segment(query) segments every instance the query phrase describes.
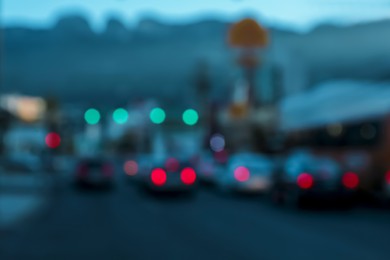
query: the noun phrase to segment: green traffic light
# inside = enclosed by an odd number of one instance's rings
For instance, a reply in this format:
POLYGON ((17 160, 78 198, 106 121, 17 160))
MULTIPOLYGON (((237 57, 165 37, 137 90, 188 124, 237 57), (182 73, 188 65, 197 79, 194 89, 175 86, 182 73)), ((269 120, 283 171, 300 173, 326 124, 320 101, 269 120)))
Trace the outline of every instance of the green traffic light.
POLYGON ((166 117, 165 111, 163 109, 159 108, 155 108, 151 110, 150 115, 150 120, 155 124, 160 124, 164 122, 166 117))
POLYGON ((127 122, 128 118, 128 113, 125 109, 121 108, 117 108, 113 113, 113 120, 118 124, 123 124, 127 122))
POLYGON ((98 110, 91 108, 87 110, 84 115, 84 118, 87 123, 91 125, 94 125, 99 123, 101 116, 98 110))
POLYGON ((183 113, 183 117, 182 118, 185 124, 191 126, 195 125, 198 121, 199 120, 199 116, 197 111, 193 109, 188 109, 183 113))

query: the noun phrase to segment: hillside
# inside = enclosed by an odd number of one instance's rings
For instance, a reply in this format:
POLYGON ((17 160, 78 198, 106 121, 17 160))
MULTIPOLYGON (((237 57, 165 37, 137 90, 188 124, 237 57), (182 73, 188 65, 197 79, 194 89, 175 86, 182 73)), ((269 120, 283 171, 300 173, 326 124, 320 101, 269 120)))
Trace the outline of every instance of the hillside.
MULTIPOLYGON (((17 28, 4 28, 4 54, 1 79, 1 92, 19 92, 36 95, 55 95, 66 101, 116 103, 147 96, 156 96, 168 102, 191 102, 198 63, 207 62, 214 95, 220 99, 226 98, 228 91, 220 91, 231 85, 237 74, 237 69, 234 63, 234 53, 226 44, 226 35, 230 24, 224 22, 211 20, 182 25, 170 25, 146 18, 133 28, 127 28, 120 20, 110 19, 104 32, 95 33, 85 18, 76 16, 61 17, 53 28, 45 29, 17 28)), ((284 62, 286 56, 290 58, 289 66, 294 66, 294 60, 299 60, 307 69, 312 84, 335 78, 353 78, 384 79, 389 78, 390 58, 390 20, 345 27, 322 26, 307 34, 300 34, 271 28, 272 48, 278 55, 269 55, 268 62, 284 62)))

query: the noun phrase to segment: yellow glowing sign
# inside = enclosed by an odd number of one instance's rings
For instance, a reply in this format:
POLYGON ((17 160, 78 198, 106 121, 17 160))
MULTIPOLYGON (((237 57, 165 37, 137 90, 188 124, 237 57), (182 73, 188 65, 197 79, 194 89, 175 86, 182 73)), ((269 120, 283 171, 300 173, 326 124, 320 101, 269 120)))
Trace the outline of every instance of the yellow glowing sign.
POLYGON ((268 36, 267 31, 258 24, 255 20, 251 19, 245 19, 237 23, 232 26, 229 32, 229 42, 233 47, 246 48, 258 48, 266 46, 268 42, 268 36))
POLYGON ((21 97, 17 99, 16 98, 15 110, 16 116, 17 116, 22 120, 28 122, 33 122, 38 120, 43 117, 43 113, 45 112, 45 104, 44 100, 40 98, 28 97, 21 97))

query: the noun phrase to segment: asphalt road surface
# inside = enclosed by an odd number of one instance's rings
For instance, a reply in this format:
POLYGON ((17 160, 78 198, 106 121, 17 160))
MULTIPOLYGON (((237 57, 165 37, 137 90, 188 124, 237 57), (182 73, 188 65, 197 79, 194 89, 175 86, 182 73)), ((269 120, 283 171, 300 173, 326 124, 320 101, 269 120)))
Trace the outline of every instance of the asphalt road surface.
POLYGON ((328 209, 316 210, 294 210, 276 207, 267 202, 264 198, 243 198, 227 197, 203 188, 192 198, 169 197, 161 199, 144 195, 133 185, 123 182, 118 182, 116 189, 110 192, 94 191, 79 192, 67 183, 62 184, 50 208, 39 216, 11 230, 0 235, 0 259, 51 259, 197 259, 325 259, 390 259, 390 210, 361 207, 349 210, 328 209))

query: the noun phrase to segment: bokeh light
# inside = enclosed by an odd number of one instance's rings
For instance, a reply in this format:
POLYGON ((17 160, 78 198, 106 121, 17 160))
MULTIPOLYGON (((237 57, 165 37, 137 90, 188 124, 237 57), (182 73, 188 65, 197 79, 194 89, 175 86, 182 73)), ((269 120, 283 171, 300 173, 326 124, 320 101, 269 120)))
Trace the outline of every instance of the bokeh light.
POLYGON ((100 120, 101 116, 99 111, 93 108, 91 108, 87 110, 84 115, 85 120, 88 124, 93 125, 98 124, 100 120))
POLYGON ((385 180, 387 184, 390 184, 390 171, 388 171, 385 176, 385 180))
POLYGON ((26 97, 20 97, 15 100, 16 114, 24 121, 29 122, 33 122, 41 118, 44 113, 46 109, 46 105, 44 100, 40 98, 26 97))
POLYGON ((46 134, 45 142, 48 147, 52 149, 54 149, 60 146, 61 140, 61 139, 60 135, 54 132, 53 132, 46 134))
POLYGON ((164 122, 166 117, 166 114, 164 110, 160 108, 155 108, 151 110, 150 115, 150 120, 155 124, 160 124, 164 122))
POLYGON ((136 175, 138 172, 138 165, 136 161, 130 160, 128 161, 126 161, 124 165, 124 170, 127 175, 132 176, 136 175))
POLYGON ((303 173, 298 176, 297 181, 298 186, 302 189, 309 189, 313 186, 314 182, 313 178, 310 174, 306 173, 303 173))
POLYGON ((354 173, 350 172, 348 172, 344 174, 342 178, 342 182, 345 187, 349 189, 353 189, 357 188, 358 184, 359 184, 359 180, 358 176, 354 173))
POLYGON ((234 176, 236 180, 240 182, 244 182, 248 180, 250 176, 250 172, 249 171, 246 167, 240 166, 234 170, 234 176))
POLYGON ((188 110, 184 111, 182 118, 185 124, 190 126, 194 125, 198 122, 199 118, 198 112, 193 109, 186 109, 188 110))
POLYGON ((327 130, 328 134, 334 137, 337 137, 341 135, 343 131, 343 126, 340 124, 332 124, 327 126, 327 130))
POLYGON ((212 136, 210 140, 210 145, 211 149, 215 152, 221 152, 225 147, 225 137, 220 134, 216 134, 212 136))
POLYGON ((196 179, 196 175, 195 171, 191 168, 188 167, 188 168, 183 169, 180 176, 183 183, 187 185, 191 185, 195 183, 196 179))
POLYGON ((159 168, 155 169, 154 169, 151 174, 151 179, 154 185, 158 186, 162 186, 166 183, 167 177, 166 173, 163 169, 159 168))
POLYGON ((113 113, 113 119, 115 123, 119 124, 123 124, 127 122, 129 116, 128 112, 125 109, 121 108, 117 108, 113 113))

